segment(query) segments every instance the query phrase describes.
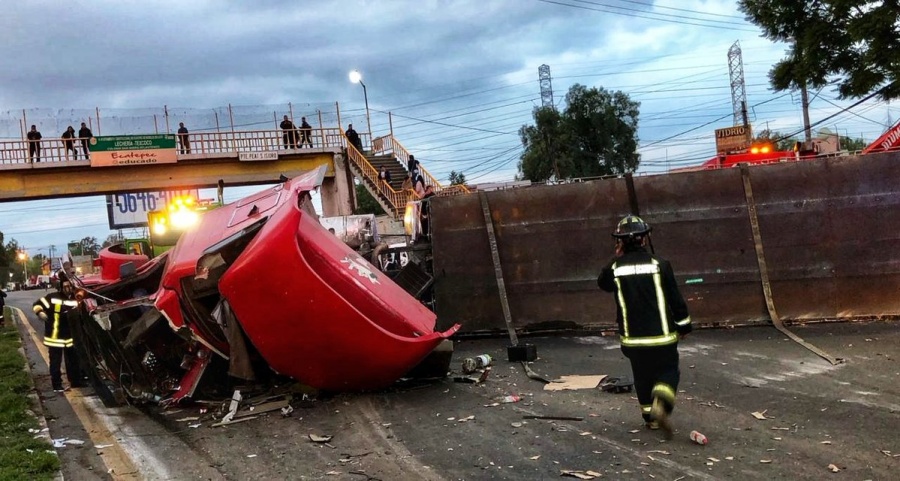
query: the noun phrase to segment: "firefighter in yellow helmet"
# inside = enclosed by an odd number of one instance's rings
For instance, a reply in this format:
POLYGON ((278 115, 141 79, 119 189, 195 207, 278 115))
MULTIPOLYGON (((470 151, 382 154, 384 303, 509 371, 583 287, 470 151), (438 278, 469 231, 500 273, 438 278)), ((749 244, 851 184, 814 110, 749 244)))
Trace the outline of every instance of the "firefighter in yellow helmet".
POLYGON ((686 304, 677 286, 672 267, 669 262, 646 251, 651 229, 639 216, 628 215, 619 222, 613 235, 616 240, 615 258, 603 269, 598 279, 599 288, 614 293, 617 305, 617 320, 622 352, 631 362, 635 388, 645 424, 652 429, 663 429, 667 438, 671 439, 673 430, 669 417, 673 410, 680 376, 677 342, 693 328, 686 304))
POLYGON ((64 271, 60 270, 58 274, 58 292, 53 292, 35 301, 33 305, 33 311, 45 324, 43 344, 48 347, 49 355, 49 365, 52 387, 55 392, 64 392, 60 368, 65 357, 66 374, 71 387, 81 387, 85 385, 79 366, 72 337, 68 313, 78 307, 73 284, 64 271))

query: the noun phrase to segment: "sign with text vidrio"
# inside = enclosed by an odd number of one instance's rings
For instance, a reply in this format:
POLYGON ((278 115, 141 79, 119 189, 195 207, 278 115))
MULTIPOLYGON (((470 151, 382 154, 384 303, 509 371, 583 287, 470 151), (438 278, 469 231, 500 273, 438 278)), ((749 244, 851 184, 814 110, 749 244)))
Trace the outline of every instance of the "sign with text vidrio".
POLYGON ((173 163, 177 162, 176 141, 175 135, 157 134, 159 135, 139 135, 94 137, 90 139, 90 161, 92 167, 173 163))
POLYGON ((738 126, 720 129, 716 129, 716 148, 718 154, 731 153, 743 151, 750 147, 752 136, 750 125, 746 126, 738 126))

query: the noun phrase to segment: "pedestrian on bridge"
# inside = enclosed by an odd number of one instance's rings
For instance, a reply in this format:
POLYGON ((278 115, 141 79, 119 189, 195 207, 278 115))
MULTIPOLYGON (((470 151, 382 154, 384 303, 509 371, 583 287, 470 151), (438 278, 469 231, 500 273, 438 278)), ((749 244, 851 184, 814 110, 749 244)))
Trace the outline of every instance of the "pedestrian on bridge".
POLYGON ((391 184, 391 175, 390 171, 387 170, 385 166, 382 166, 379 173, 379 179, 389 185, 391 184))
POLYGON ((45 324, 43 344, 48 347, 49 355, 49 366, 52 387, 55 392, 63 392, 61 369, 63 358, 65 359, 66 374, 71 387, 85 387, 74 346, 69 318, 69 313, 74 311, 78 306, 73 285, 69 277, 62 269, 58 274, 59 287, 57 292, 50 293, 34 302, 33 311, 45 324))
POLYGON ((416 160, 413 154, 410 154, 407 162, 407 166, 410 177, 415 181, 415 180, 419 173, 420 161, 416 160))
POLYGON ((32 125, 30 130, 27 134, 27 139, 29 146, 29 159, 32 161, 40 162, 41 150, 41 142, 42 136, 40 132, 36 129, 36 125, 32 125))
POLYGON ((89 143, 90 140, 93 136, 92 131, 88 128, 85 122, 82 122, 80 130, 78 131, 78 135, 81 140, 82 149, 85 159, 89 159, 89 152, 90 154, 89 143))
POLYGON ((304 145, 308 145, 312 149, 313 145, 311 138, 312 128, 304 116, 301 120, 300 134, 301 136, 300 143, 301 149, 304 145))
POLYGON ((70 125, 67 129, 61 136, 63 140, 64 145, 65 149, 65 156, 67 161, 69 158, 69 151, 71 151, 75 160, 77 160, 77 151, 73 140, 76 136, 74 128, 70 125))
POLYGON ((183 122, 180 122, 178 131, 177 131, 181 154, 191 154, 191 149, 188 129, 185 127, 183 122))
POLYGON ((288 119, 288 115, 284 115, 283 120, 280 124, 280 127, 283 131, 283 140, 286 148, 292 149, 296 148, 297 131, 292 121, 288 119))
POLYGON ((353 145, 359 153, 363 153, 362 141, 360 137, 353 127, 353 124, 348 124, 348 128, 345 133, 346 137, 352 146, 353 145))
POLYGON ((651 227, 638 216, 628 215, 619 222, 613 235, 616 239, 615 258, 603 268, 598 280, 600 289, 614 293, 617 305, 617 320, 622 352, 631 362, 635 388, 644 421, 649 429, 663 429, 667 438, 672 439, 673 429, 669 417, 673 411, 680 375, 677 345, 679 340, 693 329, 686 304, 678 288, 670 262, 646 251, 650 238, 651 227))

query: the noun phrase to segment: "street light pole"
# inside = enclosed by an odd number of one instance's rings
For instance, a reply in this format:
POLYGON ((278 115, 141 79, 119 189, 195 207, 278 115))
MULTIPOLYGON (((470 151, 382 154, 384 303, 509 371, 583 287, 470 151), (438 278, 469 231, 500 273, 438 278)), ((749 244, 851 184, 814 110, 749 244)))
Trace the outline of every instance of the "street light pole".
POLYGON ((27 255, 25 252, 20 251, 18 255, 19 259, 22 261, 23 265, 23 274, 24 278, 23 280, 23 284, 27 284, 28 279, 26 263, 27 255))
POLYGON ((359 83, 363 87, 364 93, 364 97, 366 112, 366 117, 370 143, 372 139, 372 132, 370 118, 370 114, 367 97, 367 91, 366 86, 362 80, 362 76, 358 70, 352 70, 349 75, 350 80, 354 83, 359 83))

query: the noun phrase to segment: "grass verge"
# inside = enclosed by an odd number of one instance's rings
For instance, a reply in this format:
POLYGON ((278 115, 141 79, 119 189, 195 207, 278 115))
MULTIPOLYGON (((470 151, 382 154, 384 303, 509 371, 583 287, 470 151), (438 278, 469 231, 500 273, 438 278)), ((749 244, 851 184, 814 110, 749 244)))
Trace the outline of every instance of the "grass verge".
POLYGON ((18 331, 12 319, 11 312, 7 308, 6 325, 0 328, 0 480, 25 480, 52 479, 60 468, 59 460, 47 438, 35 438, 34 430, 40 429, 39 424, 30 410, 28 395, 32 388, 32 381, 24 368, 26 360, 20 351, 21 341, 18 331))

